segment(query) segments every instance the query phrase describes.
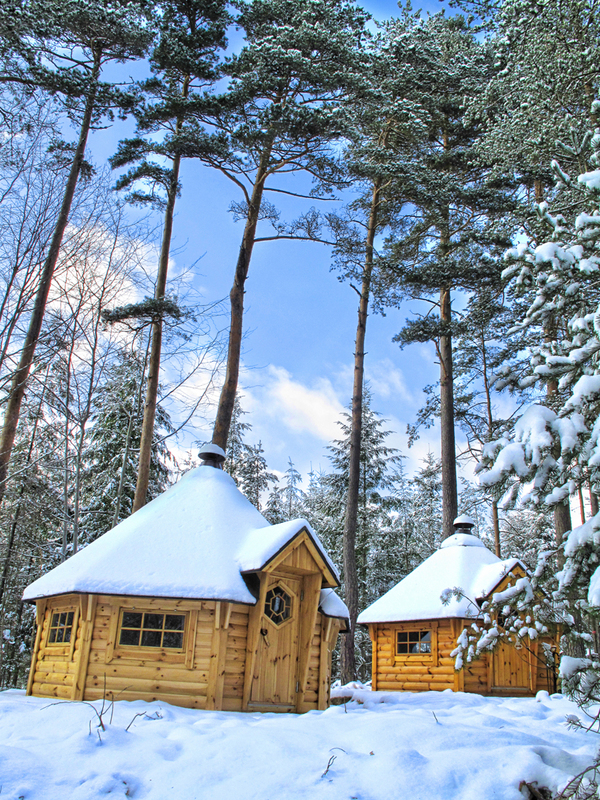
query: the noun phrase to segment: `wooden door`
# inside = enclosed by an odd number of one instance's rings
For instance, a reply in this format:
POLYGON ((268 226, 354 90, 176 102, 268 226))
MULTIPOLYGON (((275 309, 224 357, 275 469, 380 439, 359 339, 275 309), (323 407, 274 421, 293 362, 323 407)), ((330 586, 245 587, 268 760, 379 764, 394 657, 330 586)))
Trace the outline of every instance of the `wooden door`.
POLYGON ((301 579, 285 575, 270 574, 266 577, 267 583, 264 603, 260 619, 260 633, 249 703, 249 708, 262 708, 268 707, 278 711, 294 711, 298 677, 298 646, 300 617, 301 579))
POLYGON ((503 642, 498 645, 493 652, 492 659, 492 683, 491 690, 499 693, 508 694, 515 692, 519 694, 531 691, 531 665, 530 642, 527 637, 523 645, 517 646, 503 642))

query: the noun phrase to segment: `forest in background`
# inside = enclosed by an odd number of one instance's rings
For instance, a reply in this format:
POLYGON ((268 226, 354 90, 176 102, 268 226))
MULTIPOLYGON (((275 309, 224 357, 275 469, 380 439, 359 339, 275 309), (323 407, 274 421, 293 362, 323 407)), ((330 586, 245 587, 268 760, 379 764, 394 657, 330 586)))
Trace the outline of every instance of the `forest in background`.
MULTIPOLYGON (((296 515, 308 518, 343 569, 345 596, 353 617, 436 549, 459 510, 475 516, 479 533, 499 555, 523 557, 568 617, 571 652, 583 657, 597 652, 589 590, 597 560, 599 373, 600 129, 598 7, 592 0, 464 0, 452 16, 422 16, 406 7, 393 19, 374 23, 361 8, 344 0, 296 0, 129 2, 7 0, 0 11, 0 388, 4 419, 0 451, 0 628, 2 635, 0 686, 22 686, 29 662, 34 611, 19 601, 24 586, 132 513, 196 462, 175 459, 169 446, 194 414, 216 419, 213 440, 227 451, 227 470, 272 523, 296 515), (238 388, 245 287, 255 242, 269 240, 326 242, 332 249, 332 268, 356 291, 357 313, 353 393, 325 472, 300 477, 291 452, 288 471, 278 482, 250 434, 238 388), (441 461, 431 455, 415 475, 406 475, 402 455, 386 444, 388 433, 369 397, 368 314, 399 308, 409 299, 418 300, 423 314, 405 320, 397 344, 433 343, 441 375, 410 430, 414 440, 425 427, 440 425, 441 461), (193 159, 231 180, 231 210, 244 226, 229 303, 193 296, 183 277, 168 276, 172 229, 184 159, 193 159), (93 163, 88 134, 124 117, 135 120, 135 134, 120 143, 109 164, 93 163), (479 485, 458 485, 456 459, 478 463, 479 485), (282 215, 275 201, 293 195, 300 211, 292 220, 282 215), (137 61, 148 67, 144 81, 122 79, 137 61), (305 195, 290 190, 290 175, 304 175, 305 195), (454 435, 459 428, 469 447, 458 454, 454 435), (166 399, 177 397, 177 419, 166 411, 166 399), (233 31, 242 38, 235 53, 226 46, 233 31), (568 537, 573 526, 588 519, 584 534, 568 537)), ((359 629, 341 668, 346 677, 369 677, 369 639, 359 629)))

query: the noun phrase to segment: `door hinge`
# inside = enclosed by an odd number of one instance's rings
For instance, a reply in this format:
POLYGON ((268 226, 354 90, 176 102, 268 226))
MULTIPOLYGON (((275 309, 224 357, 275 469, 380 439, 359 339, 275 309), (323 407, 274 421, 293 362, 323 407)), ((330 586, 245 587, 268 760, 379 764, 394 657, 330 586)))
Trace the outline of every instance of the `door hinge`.
POLYGON ((295 692, 298 693, 300 688, 299 681, 296 682, 296 687, 295 692))

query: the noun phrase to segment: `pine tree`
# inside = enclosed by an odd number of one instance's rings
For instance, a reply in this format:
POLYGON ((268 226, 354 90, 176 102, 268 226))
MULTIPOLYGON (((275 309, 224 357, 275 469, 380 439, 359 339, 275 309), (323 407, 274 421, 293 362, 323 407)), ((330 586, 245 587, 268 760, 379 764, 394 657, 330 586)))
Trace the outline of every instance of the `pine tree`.
POLYGON ((372 290, 379 280, 379 256, 374 242, 382 238, 386 229, 397 225, 404 212, 404 198, 398 199, 396 188, 406 173, 412 153, 427 130, 420 117, 423 110, 418 100, 414 65, 410 57, 397 58, 398 51, 410 52, 408 45, 416 27, 414 18, 405 17, 406 29, 377 39, 373 55, 373 78, 368 92, 361 92, 353 112, 352 141, 345 155, 348 175, 360 195, 348 206, 343 216, 329 216, 330 224, 335 233, 334 263, 343 278, 350 281, 359 295, 358 315, 355 344, 348 482, 344 523, 343 554, 346 583, 346 601, 350 615, 350 632, 343 640, 342 663, 342 680, 346 683, 353 679, 355 670, 353 638, 358 608, 358 589, 356 577, 356 543, 362 426, 362 415, 366 330, 372 290))
MULTIPOLYGON (((589 148, 589 171, 583 172, 576 182, 555 162, 558 184, 577 197, 566 217, 563 213, 551 214, 547 204, 542 203, 538 211, 552 235, 552 239, 539 245, 523 243, 509 252, 510 264, 503 274, 511 291, 526 300, 524 314, 515 327, 518 332, 524 329, 537 337, 537 344, 529 346, 529 372, 520 381, 529 386, 540 384, 550 389, 545 401, 532 405, 517 419, 512 429, 486 447, 483 454, 481 479, 484 484, 503 486, 512 500, 568 509, 568 497, 578 488, 591 483, 594 497, 600 489, 600 476, 596 467, 599 434, 600 386, 595 354, 600 350, 595 324, 600 302, 600 289, 596 276, 600 262, 600 128, 581 143, 589 148), (560 327, 555 324, 558 317, 562 320, 560 327), (551 325, 555 335, 548 335, 551 325)), ((557 528, 557 544, 561 545, 563 529, 557 528)), ((600 115, 600 102, 596 101, 593 111, 600 115)))
POLYGON ((411 510, 413 532, 412 541, 414 554, 419 559, 419 563, 433 553, 439 546, 444 537, 443 530, 441 509, 442 489, 442 469, 440 461, 436 459, 432 453, 428 452, 427 456, 423 460, 423 465, 410 481, 413 495, 411 510))
MULTIPOLYGON (((386 502, 382 493, 392 493, 397 480, 396 466, 400 460, 395 449, 388 446, 386 440, 390 432, 383 429, 384 420, 370 408, 371 395, 367 386, 364 393, 357 525, 355 549, 356 555, 357 608, 364 608, 371 600, 371 566, 372 550, 379 535, 382 516, 386 509, 386 502)), ((345 414, 345 421, 339 423, 344 437, 334 441, 329 447, 331 461, 335 471, 326 477, 326 482, 333 497, 330 501, 332 510, 336 509, 340 516, 338 525, 330 532, 325 529, 325 544, 336 553, 343 549, 343 528, 340 524, 345 512, 348 482, 351 428, 351 415, 345 414)), ((356 629, 354 639, 354 654, 356 674, 364 681, 367 677, 370 666, 370 642, 364 629, 356 629)), ((346 591, 346 575, 343 571, 344 594, 346 591)), ((323 528, 319 522, 319 531, 323 536, 323 528)))
POLYGON ((397 191, 414 207, 402 232, 393 236, 388 249, 389 269, 388 302, 410 298, 425 299, 433 311, 408 323, 396 339, 402 344, 434 341, 440 368, 440 416, 443 494, 444 533, 448 537, 453 531, 452 523, 457 514, 457 497, 452 340, 456 323, 451 304, 453 291, 477 292, 485 288, 492 292, 500 290, 500 257, 510 241, 510 213, 515 204, 510 183, 494 174, 492 165, 479 156, 475 146, 484 129, 481 121, 466 114, 465 97, 480 96, 494 69, 488 49, 473 36, 462 18, 447 19, 439 15, 424 23, 422 29, 429 37, 429 47, 434 51, 435 59, 429 58, 430 72, 423 76, 422 104, 427 111, 429 144, 414 160, 413 173, 398 184, 397 191))
POLYGON ((150 64, 154 77, 141 85, 147 100, 136 112, 138 137, 121 142, 118 153, 111 160, 113 167, 136 165, 118 180, 118 188, 136 186, 130 198, 137 203, 159 205, 164 208, 163 233, 154 298, 162 307, 152 320, 152 341, 150 354, 136 490, 133 512, 144 505, 147 496, 158 389, 164 315, 172 313, 164 302, 167 290, 167 277, 176 199, 181 189, 179 175, 182 158, 200 155, 203 159, 222 148, 223 144, 219 138, 208 134, 195 118, 195 107, 218 76, 216 65, 218 49, 225 47, 225 29, 228 19, 224 0, 171 0, 158 4, 158 41, 150 56, 150 64))
POLYGON ((316 181, 311 197, 325 196, 340 179, 332 143, 345 131, 346 103, 356 83, 364 80, 361 45, 365 35, 366 14, 347 0, 323 0, 318 3, 307 3, 302 0, 256 0, 239 3, 240 13, 236 21, 245 34, 246 43, 241 52, 229 59, 224 70, 230 81, 228 90, 214 101, 216 112, 206 119, 227 136, 233 158, 213 158, 212 163, 237 185, 243 196, 242 202, 232 206, 237 216, 245 224, 230 297, 231 315, 226 375, 219 401, 212 441, 225 448, 237 389, 242 335, 245 285, 255 242, 278 238, 315 239, 314 212, 308 212, 291 226, 281 225, 277 211, 264 194, 270 191, 289 193, 288 183, 276 188, 271 182, 278 174, 303 173, 316 181), (269 220, 275 224, 274 236, 256 236, 259 220, 269 220))

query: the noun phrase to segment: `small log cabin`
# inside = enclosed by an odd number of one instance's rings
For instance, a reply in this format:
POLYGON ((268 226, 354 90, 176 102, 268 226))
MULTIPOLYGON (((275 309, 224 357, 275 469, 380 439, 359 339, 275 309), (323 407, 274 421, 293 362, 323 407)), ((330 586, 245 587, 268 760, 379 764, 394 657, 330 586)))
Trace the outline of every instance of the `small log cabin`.
POLYGON ((86 700, 101 698, 159 700, 190 708, 248 711, 304 712, 328 707, 332 652, 341 628, 346 629, 347 609, 333 590, 339 585, 338 575, 316 534, 304 519, 271 525, 239 491, 232 478, 211 461, 185 475, 176 485, 27 588, 23 599, 37 604, 37 630, 27 691, 34 696, 86 700))
POLYGON ((372 645, 372 689, 384 691, 453 690, 487 695, 532 696, 539 690, 556 691, 554 657, 556 641, 550 637, 532 639, 525 637, 520 648, 502 642, 494 651, 465 664, 461 670, 455 670, 455 662, 451 654, 463 629, 482 618, 480 604, 494 593, 502 591, 526 574, 525 566, 517 559, 501 560, 470 532, 474 523, 467 517, 459 517, 455 522, 455 533, 444 541, 438 550, 388 592, 359 615, 358 622, 368 627, 372 645), (440 600, 444 590, 459 588, 464 596, 453 596, 446 605, 440 600))

